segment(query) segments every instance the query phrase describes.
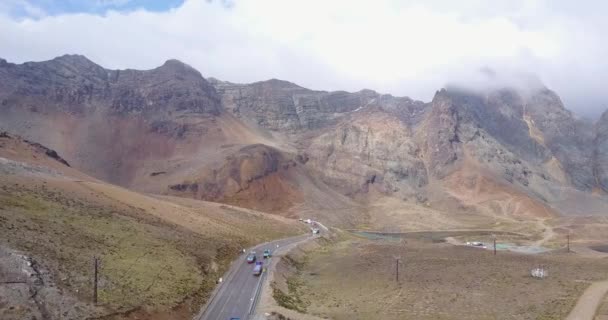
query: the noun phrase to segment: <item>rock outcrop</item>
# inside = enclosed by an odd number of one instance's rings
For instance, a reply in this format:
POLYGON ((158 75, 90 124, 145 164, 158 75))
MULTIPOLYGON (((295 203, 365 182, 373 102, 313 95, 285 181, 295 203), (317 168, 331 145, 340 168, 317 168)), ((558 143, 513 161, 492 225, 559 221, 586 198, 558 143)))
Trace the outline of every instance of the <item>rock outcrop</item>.
POLYGON ((335 186, 345 194, 353 195, 361 192, 365 193, 372 187, 377 187, 378 191, 390 193, 401 191, 409 194, 416 193, 418 189, 426 185, 428 181, 426 169, 423 161, 419 158, 420 150, 416 144, 412 135, 412 129, 405 123, 385 112, 376 111, 362 113, 355 117, 346 118, 335 127, 314 138, 306 150, 306 154, 310 159, 307 163, 307 167, 312 169, 330 185, 335 186))
POLYGON ((69 163, 59 155, 56 151, 49 148, 39 143, 25 140, 17 136, 13 136, 6 132, 0 132, 0 148, 5 149, 10 149, 10 153, 17 153, 16 146, 20 146, 23 150, 24 147, 36 157, 36 155, 42 154, 50 159, 52 159, 61 164, 67 167, 70 167, 69 163))
POLYGON ((239 117, 246 120, 251 119, 255 125, 275 131, 296 132, 305 130, 318 129, 333 123, 342 114, 357 110, 369 104, 380 96, 376 92, 369 90, 364 90, 354 93, 339 91, 335 92, 315 91, 304 88, 289 82, 274 79, 266 81, 258 82, 251 84, 235 84, 216 80, 212 82, 222 98, 222 106, 239 117))
POLYGON ((87 114, 103 111, 126 115, 133 114, 143 114, 152 118, 159 118, 173 112, 194 113, 218 115, 221 109, 218 97, 213 87, 193 68, 176 60, 170 60, 156 69, 143 71, 135 70, 107 70, 80 55, 65 55, 46 62, 30 62, 20 65, 6 63, 0 66, 0 104, 4 109, 27 108, 34 112, 46 113, 60 110, 76 114, 87 114))
POLYGON ((172 193, 179 195, 186 195, 204 200, 229 203, 265 211, 274 212, 287 209, 302 199, 301 192, 294 180, 294 172, 297 163, 278 150, 261 144, 247 146, 228 156, 217 166, 210 166, 201 171, 191 180, 169 186, 172 193))
POLYGON ((596 184, 592 163, 594 145, 593 125, 578 119, 565 107, 555 92, 545 89, 537 92, 529 98, 526 104, 526 113, 535 127, 541 132, 545 145, 559 162, 566 174, 570 183, 577 189, 590 192, 596 184))
POLYGON ((601 115, 601 116, 595 127, 595 137, 594 142, 595 146, 593 164, 594 174, 598 188, 608 193, 608 110, 601 115))

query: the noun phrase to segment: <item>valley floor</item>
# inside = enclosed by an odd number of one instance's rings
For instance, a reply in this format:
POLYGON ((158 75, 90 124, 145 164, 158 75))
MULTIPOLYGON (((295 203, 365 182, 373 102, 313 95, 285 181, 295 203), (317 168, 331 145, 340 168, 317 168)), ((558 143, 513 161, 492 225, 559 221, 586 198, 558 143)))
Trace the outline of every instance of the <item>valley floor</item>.
POLYGON ((500 251, 494 256, 491 250, 487 250, 417 239, 393 241, 389 240, 374 240, 346 234, 339 241, 326 244, 304 254, 294 255, 296 270, 288 277, 289 293, 298 311, 324 318, 344 319, 565 319, 582 293, 590 284, 608 278, 608 261, 604 259, 588 258, 561 250, 543 254, 531 255, 500 251), (549 277, 541 280, 530 277, 530 270, 541 265, 549 271, 549 277), (399 281, 396 280, 396 261, 399 257, 399 281))

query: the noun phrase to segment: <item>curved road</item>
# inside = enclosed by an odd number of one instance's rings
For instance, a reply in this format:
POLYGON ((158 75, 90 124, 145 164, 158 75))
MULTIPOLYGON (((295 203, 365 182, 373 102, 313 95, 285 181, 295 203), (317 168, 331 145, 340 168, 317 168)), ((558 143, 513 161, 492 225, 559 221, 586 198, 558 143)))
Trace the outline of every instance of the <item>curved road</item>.
MULTIPOLYGON (((196 317, 197 320, 229 320, 232 318, 248 319, 254 313, 260 287, 265 278, 266 273, 259 277, 253 275, 254 264, 247 264, 245 260, 247 254, 243 254, 233 262, 224 280, 215 291, 202 314, 196 317)), ((286 246, 310 237, 310 235, 304 235, 295 237, 278 240, 262 244, 250 249, 250 251, 256 251, 258 261, 267 260, 262 257, 264 249, 270 249, 273 254, 277 251, 286 246)), ((268 266, 270 261, 265 261, 264 265, 268 266)))

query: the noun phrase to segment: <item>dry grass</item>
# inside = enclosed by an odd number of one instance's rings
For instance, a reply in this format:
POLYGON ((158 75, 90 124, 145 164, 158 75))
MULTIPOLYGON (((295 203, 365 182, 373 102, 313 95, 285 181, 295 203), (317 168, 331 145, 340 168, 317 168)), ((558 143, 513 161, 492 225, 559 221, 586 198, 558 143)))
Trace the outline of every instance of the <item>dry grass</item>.
POLYGON ((582 258, 572 254, 524 255, 502 252, 494 257, 491 251, 411 240, 406 243, 396 243, 351 237, 346 240, 317 249, 307 254, 307 262, 300 273, 299 280, 305 285, 298 290, 298 299, 307 302, 306 309, 309 314, 336 319, 534 319, 562 319, 569 311, 590 281, 602 280, 608 277, 608 261, 582 258), (544 280, 536 280, 529 276, 530 269, 539 265, 547 266, 551 276, 544 280), (401 257, 399 284, 395 280, 395 256, 401 257))
POLYGON ((0 178, 0 242, 31 255, 50 269, 58 286, 73 293, 84 301, 91 301, 92 256, 101 257, 100 300, 107 313, 135 309, 147 310, 143 317, 161 319, 154 314, 185 304, 189 306, 186 315, 196 312, 215 285, 215 281, 226 269, 229 263, 243 247, 270 239, 300 233, 295 223, 267 217, 259 213, 191 201, 191 207, 133 193, 120 188, 94 183, 80 183, 64 180, 60 181, 10 177, 0 178))

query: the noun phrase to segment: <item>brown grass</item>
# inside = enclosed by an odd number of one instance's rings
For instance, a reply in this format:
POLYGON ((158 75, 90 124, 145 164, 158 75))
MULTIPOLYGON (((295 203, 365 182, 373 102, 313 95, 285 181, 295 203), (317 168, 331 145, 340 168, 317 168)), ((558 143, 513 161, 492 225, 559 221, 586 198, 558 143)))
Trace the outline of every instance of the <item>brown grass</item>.
POLYGON ((489 251, 443 244, 434 244, 409 240, 405 243, 376 242, 358 238, 353 238, 316 250, 307 255, 308 261, 301 272, 300 280, 305 284, 298 298, 309 303, 306 307, 307 312, 318 316, 339 319, 562 319, 569 311, 590 281, 604 280, 607 276, 608 261, 582 258, 574 255, 559 254, 541 255, 523 255, 501 252, 496 257, 489 251), (544 280, 536 280, 529 276, 530 269, 539 265, 547 266, 551 276, 544 280), (398 255, 401 259, 399 283, 395 282, 395 259, 398 255))
POLYGON ((11 176, 1 176, 0 185, 0 242, 27 253, 51 270, 54 279, 59 287, 78 296, 82 301, 91 302, 92 258, 98 255, 102 260, 101 271, 100 301, 104 309, 98 315, 135 309, 140 310, 130 316, 159 319, 172 319, 171 313, 165 312, 178 308, 185 317, 198 311, 198 307, 203 303, 230 262, 243 247, 274 238, 297 234, 300 229, 295 223, 260 213, 191 200, 184 205, 131 192, 121 188, 94 182, 83 182, 11 176))

